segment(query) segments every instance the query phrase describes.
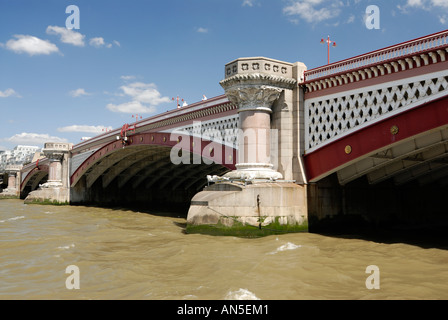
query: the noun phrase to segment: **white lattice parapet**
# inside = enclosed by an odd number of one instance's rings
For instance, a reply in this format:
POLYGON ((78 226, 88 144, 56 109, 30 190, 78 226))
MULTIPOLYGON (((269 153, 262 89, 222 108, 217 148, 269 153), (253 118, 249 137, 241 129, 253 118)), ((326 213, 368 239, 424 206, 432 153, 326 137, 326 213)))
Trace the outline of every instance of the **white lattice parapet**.
MULTIPOLYGON (((186 131, 190 136, 194 137, 205 138, 211 140, 220 139, 224 145, 238 149, 237 143, 238 127, 239 116, 237 113, 236 115, 219 118, 211 120, 202 121, 198 121, 188 125, 180 127, 175 128, 175 130, 180 131, 186 131)), ((171 132, 174 130, 170 129, 161 132, 171 132)))
POLYGON ((399 113, 448 95, 448 69, 436 72, 362 88, 312 98, 305 101, 306 116, 305 120, 307 129, 306 142, 307 152, 311 152, 350 133, 399 113))

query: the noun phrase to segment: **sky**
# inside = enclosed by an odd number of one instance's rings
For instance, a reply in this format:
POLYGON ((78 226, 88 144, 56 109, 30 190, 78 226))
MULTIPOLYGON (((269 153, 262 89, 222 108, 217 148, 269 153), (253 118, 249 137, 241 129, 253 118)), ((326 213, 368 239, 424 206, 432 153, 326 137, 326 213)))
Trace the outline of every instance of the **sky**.
POLYGON ((241 57, 266 57, 293 63, 301 61, 310 69, 327 64, 327 47, 319 42, 328 37, 338 45, 331 48, 331 63, 392 45, 448 29, 448 0, 342 0, 338 1, 322 0, 166 0, 162 1, 142 0, 0 0, 0 150, 11 149, 18 145, 32 145, 43 147, 45 142, 61 142, 80 143, 83 137, 92 137, 111 129, 121 128, 122 124, 135 122, 133 116, 147 118, 176 108, 176 102, 171 100, 178 97, 190 104, 200 101, 204 95, 210 98, 225 93, 218 81, 223 80, 225 64, 241 57), (366 11, 372 5, 376 6, 376 11, 366 11))

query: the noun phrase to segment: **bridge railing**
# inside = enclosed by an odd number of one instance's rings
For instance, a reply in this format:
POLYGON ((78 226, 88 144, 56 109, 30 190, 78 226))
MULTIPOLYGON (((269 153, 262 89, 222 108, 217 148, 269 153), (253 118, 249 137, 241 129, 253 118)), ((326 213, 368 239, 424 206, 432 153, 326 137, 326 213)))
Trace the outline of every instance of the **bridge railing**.
POLYGON ((405 42, 382 49, 371 52, 318 68, 311 69, 305 72, 305 82, 314 81, 317 79, 324 78, 337 74, 370 66, 391 61, 411 55, 428 51, 447 46, 448 42, 448 30, 447 30, 413 40, 405 42))

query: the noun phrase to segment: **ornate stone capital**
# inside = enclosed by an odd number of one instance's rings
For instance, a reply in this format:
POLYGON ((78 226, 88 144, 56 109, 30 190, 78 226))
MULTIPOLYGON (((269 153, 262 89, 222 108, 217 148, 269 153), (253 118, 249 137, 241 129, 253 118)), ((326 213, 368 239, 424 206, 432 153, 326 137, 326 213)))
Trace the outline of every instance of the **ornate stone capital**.
POLYGON ((246 111, 262 111, 272 113, 271 108, 273 104, 280 96, 283 90, 293 90, 297 84, 297 80, 292 77, 292 65, 288 63, 261 57, 253 58, 240 58, 226 65, 226 72, 225 79, 219 83, 224 89, 229 100, 239 107, 239 112, 246 111))
POLYGON ((68 153, 71 149, 72 148, 72 144, 66 143, 45 143, 44 149, 42 151, 45 157, 51 160, 52 161, 60 161, 63 159, 64 155, 68 153))
POLYGON ((297 80, 291 78, 287 78, 275 75, 268 74, 262 73, 251 73, 247 74, 237 74, 233 76, 220 81, 220 85, 226 90, 232 87, 244 85, 248 85, 261 86, 265 85, 269 86, 276 87, 283 89, 293 90, 297 84, 297 80))
POLYGON ((9 174, 10 175, 14 175, 18 173, 22 168, 24 166, 20 165, 7 165, 5 168, 5 172, 9 174))
POLYGON ((56 152, 52 152, 44 151, 44 153, 45 157, 49 159, 51 161, 61 161, 63 159, 64 155, 64 153, 56 152))
POLYGON ((264 111, 269 113, 273 112, 271 108, 273 104, 280 96, 283 90, 279 88, 266 86, 243 86, 239 87, 233 87, 227 90, 226 93, 227 96, 231 102, 239 106, 238 112, 247 111, 264 111))

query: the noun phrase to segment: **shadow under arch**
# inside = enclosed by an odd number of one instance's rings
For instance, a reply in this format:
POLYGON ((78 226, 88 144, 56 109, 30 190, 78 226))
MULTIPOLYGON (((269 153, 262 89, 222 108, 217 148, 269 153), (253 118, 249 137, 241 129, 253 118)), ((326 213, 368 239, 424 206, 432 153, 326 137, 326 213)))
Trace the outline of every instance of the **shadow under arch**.
POLYGON ((201 140, 185 135, 172 135, 168 133, 144 133, 130 136, 124 146, 121 141, 115 141, 103 146, 91 154, 71 175, 71 204, 85 204, 105 206, 131 206, 138 207, 153 206, 154 208, 170 210, 173 208, 185 211, 188 207, 193 196, 207 185, 207 175, 223 175, 235 168, 236 150, 227 146, 201 140), (173 155, 182 154, 182 163, 173 163, 173 155))
POLYGON ((49 165, 36 165, 36 167, 30 171, 28 173, 21 182, 20 187, 20 198, 25 199, 29 193, 37 189, 38 189, 39 185, 44 183, 47 181, 49 173, 49 165))

